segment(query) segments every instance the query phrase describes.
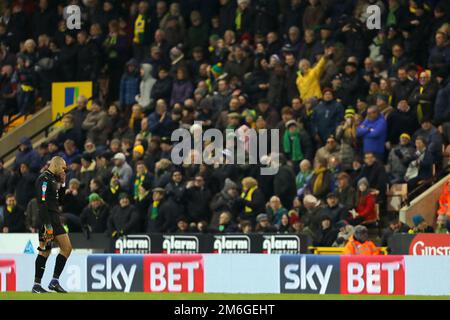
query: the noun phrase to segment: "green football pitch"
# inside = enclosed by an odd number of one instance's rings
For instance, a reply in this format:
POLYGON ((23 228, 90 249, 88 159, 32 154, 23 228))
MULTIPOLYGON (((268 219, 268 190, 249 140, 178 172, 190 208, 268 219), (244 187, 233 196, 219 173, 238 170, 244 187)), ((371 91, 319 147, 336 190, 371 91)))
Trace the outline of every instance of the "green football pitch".
POLYGON ((50 294, 35 294, 24 292, 10 292, 6 293, 0 293, 0 301, 3 300, 450 300, 450 296, 385 296, 363 295, 347 295, 329 294, 325 295, 311 294, 221 294, 185 293, 131 293, 109 292, 72 293, 64 294, 48 293, 50 294))

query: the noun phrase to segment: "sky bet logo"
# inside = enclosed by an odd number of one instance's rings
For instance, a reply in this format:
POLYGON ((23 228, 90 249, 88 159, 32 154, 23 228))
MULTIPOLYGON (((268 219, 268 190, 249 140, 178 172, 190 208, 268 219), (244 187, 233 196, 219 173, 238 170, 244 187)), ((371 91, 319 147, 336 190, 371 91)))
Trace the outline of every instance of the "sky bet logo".
POLYGON ((329 293, 340 293, 340 262, 339 257, 331 256, 292 255, 282 255, 280 258, 280 287, 282 293, 318 293, 322 294, 329 293))
POLYGON ((88 291, 119 291, 124 292, 143 291, 143 277, 142 273, 143 260, 143 256, 133 255, 122 256, 118 255, 92 255, 87 257, 88 283, 88 291))

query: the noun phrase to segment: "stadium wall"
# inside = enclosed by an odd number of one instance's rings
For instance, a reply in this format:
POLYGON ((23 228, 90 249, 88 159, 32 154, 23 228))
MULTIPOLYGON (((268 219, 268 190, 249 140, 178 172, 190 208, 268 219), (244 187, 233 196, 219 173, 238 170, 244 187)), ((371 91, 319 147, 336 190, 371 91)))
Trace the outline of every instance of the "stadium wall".
MULTIPOLYGON (((73 254, 68 260, 66 267, 61 278, 62 285, 70 291, 79 292, 102 291, 143 292, 190 292, 221 293, 308 293, 327 294, 331 293, 352 294, 418 295, 450 295, 450 256, 404 256, 400 255, 365 257, 357 256, 288 255, 240 254, 191 254, 185 255, 177 254, 122 255, 112 254, 73 254)), ((33 283, 34 255, 26 254, 0 255, 0 291, 30 291, 33 283)), ((55 261, 55 254, 49 258, 43 281, 44 285, 49 282, 55 261)))

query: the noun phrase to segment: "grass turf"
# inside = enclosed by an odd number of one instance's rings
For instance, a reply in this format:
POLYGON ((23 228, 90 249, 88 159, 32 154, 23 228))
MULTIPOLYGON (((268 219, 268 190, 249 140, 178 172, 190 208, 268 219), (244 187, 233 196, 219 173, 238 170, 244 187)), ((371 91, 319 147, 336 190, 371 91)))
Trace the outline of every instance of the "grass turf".
POLYGON ((450 296, 386 296, 364 295, 350 295, 330 294, 326 295, 310 294, 242 294, 184 293, 133 293, 111 292, 100 292, 78 293, 58 294, 54 293, 44 294, 34 294, 26 292, 10 292, 6 293, 0 293, 0 300, 450 300, 450 296))

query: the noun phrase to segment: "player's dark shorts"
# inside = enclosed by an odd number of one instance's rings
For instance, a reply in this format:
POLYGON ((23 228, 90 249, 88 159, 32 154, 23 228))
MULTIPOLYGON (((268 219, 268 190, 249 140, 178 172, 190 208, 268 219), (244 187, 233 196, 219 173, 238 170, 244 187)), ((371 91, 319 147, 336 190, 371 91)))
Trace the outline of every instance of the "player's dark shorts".
MULTIPOLYGON (((52 214, 51 220, 51 224, 53 229, 53 235, 56 236, 67 233, 59 219, 59 215, 55 214, 52 214)), ((45 228, 42 226, 39 232, 39 241, 44 241, 45 228)))

